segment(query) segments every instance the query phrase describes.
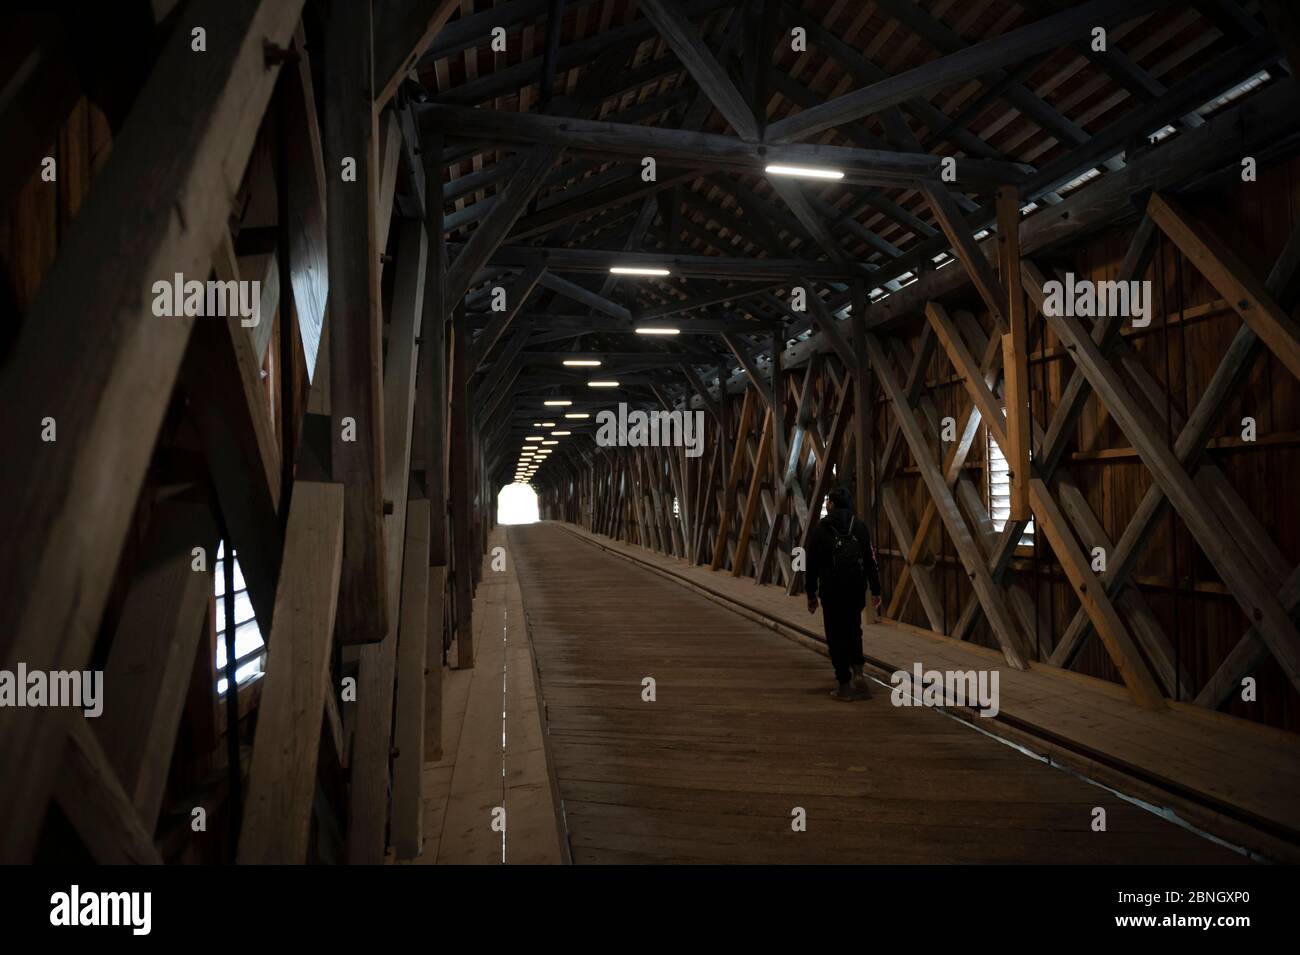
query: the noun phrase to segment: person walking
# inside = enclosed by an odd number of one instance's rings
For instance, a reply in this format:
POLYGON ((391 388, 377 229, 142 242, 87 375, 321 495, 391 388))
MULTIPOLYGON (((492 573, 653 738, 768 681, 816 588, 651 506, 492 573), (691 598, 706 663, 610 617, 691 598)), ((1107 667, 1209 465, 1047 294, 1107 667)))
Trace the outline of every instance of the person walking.
POLYGON ((866 525, 854 515, 852 494, 845 488, 836 488, 828 495, 828 514, 813 528, 807 553, 806 580, 807 607, 810 613, 816 613, 820 599, 827 645, 838 686, 830 695, 840 702, 867 699, 870 695, 863 669, 862 616, 869 587, 873 608, 881 604, 881 587, 878 567, 866 525))

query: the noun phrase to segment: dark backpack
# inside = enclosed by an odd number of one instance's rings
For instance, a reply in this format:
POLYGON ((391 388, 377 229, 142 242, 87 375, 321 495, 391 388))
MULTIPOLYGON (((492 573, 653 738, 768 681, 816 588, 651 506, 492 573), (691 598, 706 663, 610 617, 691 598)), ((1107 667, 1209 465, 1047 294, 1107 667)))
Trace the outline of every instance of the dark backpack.
POLYGON ((866 579, 863 547, 858 537, 853 532, 854 524, 851 520, 847 533, 841 534, 831 520, 824 519, 821 526, 831 534, 831 557, 825 573, 824 589, 835 594, 860 594, 865 590, 866 579))

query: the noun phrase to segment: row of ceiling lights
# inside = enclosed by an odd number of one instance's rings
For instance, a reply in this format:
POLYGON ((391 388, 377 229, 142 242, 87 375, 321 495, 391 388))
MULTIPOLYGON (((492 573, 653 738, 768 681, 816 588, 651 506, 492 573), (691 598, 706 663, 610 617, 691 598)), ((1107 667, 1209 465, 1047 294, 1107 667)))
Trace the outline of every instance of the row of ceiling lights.
MULTIPOLYGON (((527 483, 558 442, 557 438, 570 436, 572 432, 567 430, 551 430, 549 440, 543 433, 525 437, 515 475, 515 482, 527 483)), ((768 165, 765 170, 768 174, 830 180, 841 180, 844 174, 840 171, 826 168, 768 165)), ((667 277, 672 273, 669 269, 662 268, 627 266, 611 266, 609 271, 612 275, 667 277)), ((680 335, 680 328, 668 326, 642 326, 633 330, 638 334, 649 335, 680 335)), ((565 359, 562 364, 571 367, 601 367, 602 361, 595 359, 565 359)), ((621 384, 615 380, 598 379, 587 382, 590 388, 617 388, 621 384)), ((553 399, 542 402, 548 407, 569 407, 573 402, 563 399, 553 399)), ((583 412, 564 413, 566 419, 587 419, 591 414, 583 412)), ((553 429, 556 423, 552 421, 534 422, 534 428, 553 429)))

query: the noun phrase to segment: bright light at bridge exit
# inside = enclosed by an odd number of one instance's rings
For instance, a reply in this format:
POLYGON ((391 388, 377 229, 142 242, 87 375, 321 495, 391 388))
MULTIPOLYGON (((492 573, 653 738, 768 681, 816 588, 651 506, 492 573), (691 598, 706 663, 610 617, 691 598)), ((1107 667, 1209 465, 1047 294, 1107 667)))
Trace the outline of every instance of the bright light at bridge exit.
POLYGON ((498 495, 498 523, 505 525, 536 523, 539 519, 538 497, 531 487, 522 483, 513 483, 504 487, 498 495))

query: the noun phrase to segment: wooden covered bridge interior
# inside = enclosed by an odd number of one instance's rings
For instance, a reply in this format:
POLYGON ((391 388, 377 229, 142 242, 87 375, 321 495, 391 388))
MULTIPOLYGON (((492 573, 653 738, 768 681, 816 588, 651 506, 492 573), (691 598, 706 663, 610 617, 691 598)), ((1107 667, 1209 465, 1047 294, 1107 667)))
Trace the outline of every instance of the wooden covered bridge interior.
POLYGON ((135 0, 3 13, 0 148, 0 672, 102 675, 102 710, 36 703, 15 675, 0 701, 0 860, 118 862, 1244 862, 1300 858, 1300 510, 1290 478, 1300 469, 1300 18, 1279 0, 135 0), (884 601, 863 620, 871 701, 834 703, 820 622, 802 599, 805 552, 830 489, 849 488, 879 556, 884 601), (998 674, 996 714, 967 704, 900 706, 890 674, 917 670, 998 674), (497 495, 515 483, 536 492, 541 522, 502 525, 497 495), (608 426, 608 412, 682 425, 667 444, 608 426))

